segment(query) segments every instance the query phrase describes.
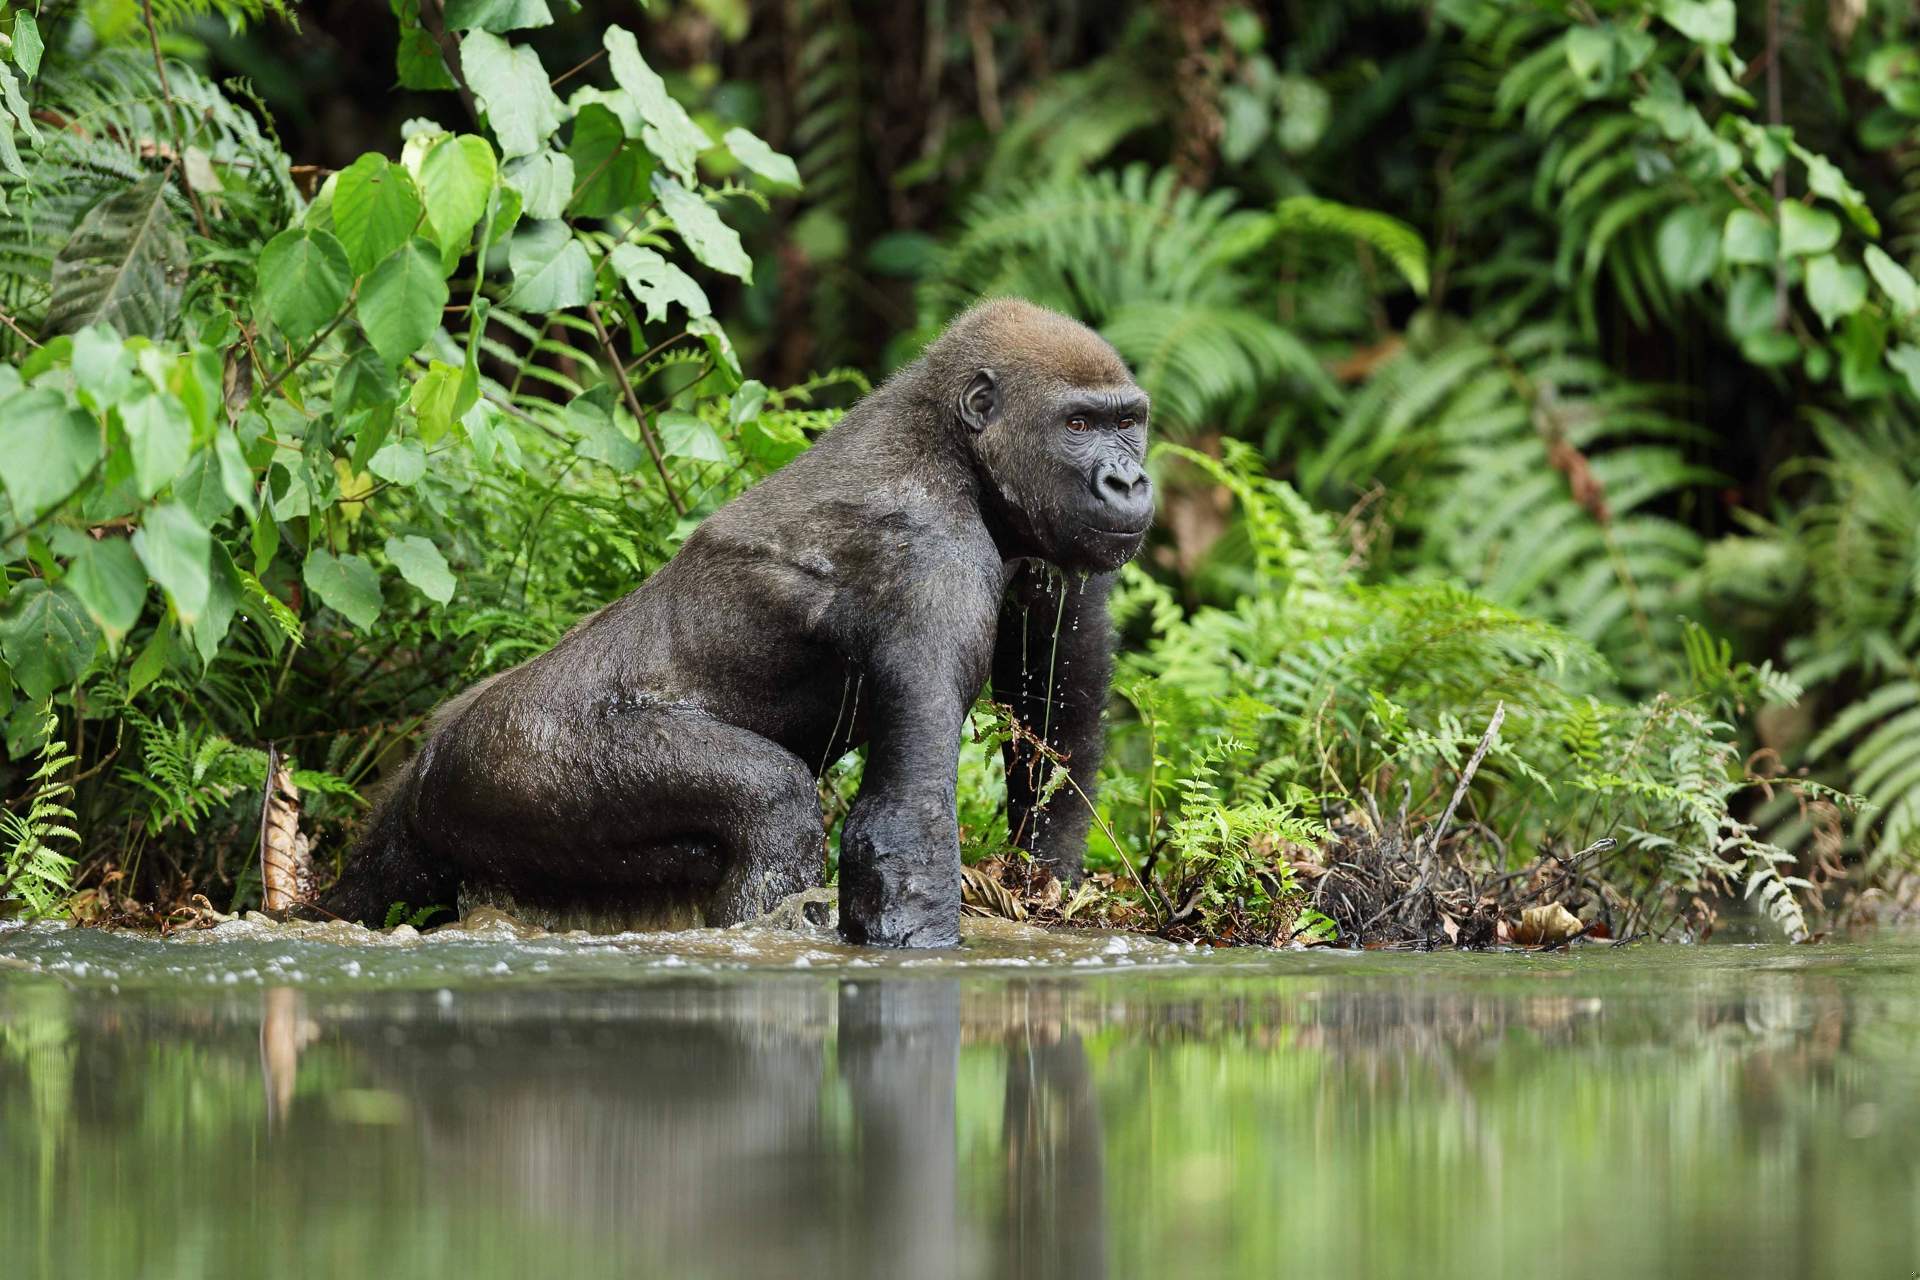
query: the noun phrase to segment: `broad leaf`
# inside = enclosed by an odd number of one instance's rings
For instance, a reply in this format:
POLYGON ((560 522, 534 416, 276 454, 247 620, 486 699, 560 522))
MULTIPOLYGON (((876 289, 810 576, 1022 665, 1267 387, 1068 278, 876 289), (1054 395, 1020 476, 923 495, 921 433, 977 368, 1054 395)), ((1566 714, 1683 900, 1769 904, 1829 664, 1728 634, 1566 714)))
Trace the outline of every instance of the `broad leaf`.
POLYGON ((12 36, 14 59, 24 77, 30 80, 37 74, 44 48, 44 44, 33 15, 23 9, 16 13, 12 36))
POLYGON ((71 495, 101 456, 100 429, 94 420, 59 393, 46 387, 19 393, 0 403, 0 481, 12 502, 17 519, 32 520, 71 495))
POLYGON ((0 612, 0 653, 4 654, 14 681, 35 703, 44 701, 55 691, 73 684, 84 672, 98 645, 100 635, 76 598, 61 588, 50 588, 44 580, 35 578, 16 583, 0 612))
POLYGON ((442 554, 432 541, 416 535, 386 539, 385 550, 388 557, 404 578, 437 603, 446 604, 451 600, 456 583, 442 554))
POLYGON ((605 105, 587 104, 576 114, 568 153, 578 185, 570 203, 572 214, 582 217, 606 217, 641 202, 648 195, 647 179, 652 170, 652 158, 638 143, 628 138, 620 120, 605 105))
POLYGON ((567 155, 549 149, 509 161, 503 172, 508 186, 522 198, 522 211, 527 218, 542 221, 556 219, 562 216, 571 197, 575 178, 573 163, 567 155))
POLYGON ((1869 245, 1864 255, 1867 268, 1898 314, 1909 315, 1920 309, 1920 286, 1908 270, 1877 246, 1869 245))
POLYGON ((1737 208, 1730 212, 1725 222, 1721 242, 1722 260, 1731 265, 1756 265, 1773 263, 1777 255, 1777 237, 1773 225, 1758 213, 1744 208, 1737 208))
POLYGON ((149 509, 132 538, 133 547, 153 581, 166 591, 182 621, 190 626, 207 604, 210 588, 211 538, 205 526, 184 505, 170 501, 149 509))
POLYGON ((723 223, 711 207, 701 198, 667 175, 655 173, 652 181, 664 211, 673 221, 675 228, 697 258, 707 266, 750 283, 752 279, 752 263, 735 231, 723 223))
POLYGON ((125 396, 131 387, 134 374, 133 359, 119 335, 105 326, 89 326, 74 335, 70 364, 81 403, 103 414, 125 396))
POLYGON ((337 177, 332 206, 334 231, 347 254, 356 275, 364 275, 413 236, 422 214, 422 204, 412 178, 404 167, 377 154, 363 155, 337 177))
POLYGON ((394 251, 365 279, 357 309, 360 322, 374 348, 389 365, 397 365, 421 348, 439 325, 449 295, 436 246, 418 238, 394 251))
POLYGON ((719 436, 711 426, 694 414, 680 411, 668 411, 659 415, 658 422, 661 450, 665 455, 707 462, 728 463, 732 460, 719 436))
POLYGON ((100 322, 125 335, 166 336, 177 320, 188 261, 186 245, 176 217, 166 202, 163 176, 156 174, 105 198, 93 207, 53 259, 46 328, 63 334, 100 322))
POLYGON ((210 590, 207 604, 190 628, 195 649, 204 665, 211 663, 218 653, 220 644, 226 635, 242 601, 244 589, 240 575, 230 553, 222 543, 215 541, 210 560, 210 590))
POLYGON ((1733 41, 1735 30, 1735 0, 1662 0, 1660 7, 1662 17, 1686 38, 1705 44, 1726 45, 1733 41))
POLYGON ((149 391, 139 397, 122 402, 117 409, 130 444, 136 485, 142 498, 149 498, 180 476, 187 462, 192 444, 192 427, 185 408, 177 398, 169 393, 149 391))
POLYGON ((472 135, 444 136, 431 146, 421 164, 420 185, 424 195, 428 219, 443 252, 463 247, 483 214, 498 172, 492 147, 482 138, 472 135))
POLYGON ((630 471, 640 466, 645 456, 640 446, 616 422, 609 389, 603 385, 572 400, 567 407, 567 420, 581 435, 577 450, 582 456, 603 462, 620 471, 630 471))
POLYGON ((1809 301, 1828 329, 1832 329, 1838 321, 1860 308, 1865 303, 1867 291, 1867 276, 1859 267, 1841 262, 1831 254, 1824 254, 1809 261, 1806 268, 1805 292, 1809 301))
POLYGON ((1838 243, 1840 223, 1833 214, 1790 199, 1780 205, 1780 240, 1782 254, 1789 256, 1802 256, 1826 253, 1838 243))
POLYGON ((646 124, 642 131, 642 142, 666 167, 687 181, 693 181, 697 154, 713 145, 711 138, 668 93, 664 81, 644 62, 632 33, 614 25, 605 32, 604 41, 614 79, 631 98, 646 124))
POLYGON ((734 156, 745 167, 778 186, 798 190, 801 185, 801 179, 794 161, 789 157, 772 149, 769 145, 745 128, 733 127, 723 135, 723 141, 734 156))
POLYGON ((285 335, 298 343, 310 337, 333 319, 347 299, 355 274, 346 251, 339 240, 329 232, 292 227, 273 237, 261 252, 257 268, 256 303, 285 335))
POLYGON ((679 303, 691 318, 711 315, 709 300, 699 285, 681 269, 653 250, 622 242, 613 249, 609 260, 613 269, 643 306, 648 322, 664 321, 669 303, 679 303))
POLYGON ((444 18, 447 29, 457 31, 479 29, 499 33, 551 25, 554 20, 544 0, 446 0, 444 18))
POLYGON ((115 647, 138 620, 146 598, 148 577, 127 539, 113 537, 97 539, 87 538, 73 559, 63 585, 73 593, 115 647))
POLYGON ((594 270, 590 256, 564 221, 535 222, 519 230, 509 246, 509 261, 515 282, 510 301, 514 307, 532 313, 544 313, 584 304, 593 298, 594 270))
POLYGON ((1656 238, 1657 256, 1663 275, 1674 288, 1684 290, 1695 288, 1710 276, 1716 264, 1720 240, 1719 232, 1704 210, 1695 205, 1687 204, 1676 208, 1663 220, 1656 238))
POLYGON ((502 154, 508 157, 528 155, 538 150, 566 118, 564 106, 550 88, 547 74, 537 54, 530 49, 515 47, 488 31, 476 30, 468 32, 461 41, 461 63, 468 83, 486 111, 488 120, 500 143, 502 154))
POLYGON ((320 547, 309 552, 303 567, 303 580, 326 606, 341 614, 355 627, 364 630, 377 620, 382 605, 377 574, 363 557, 353 554, 337 556, 320 547))
POLYGON ((418 443, 410 440, 388 441, 369 459, 368 468, 374 475, 398 485, 406 486, 414 484, 425 474, 427 463, 426 455, 418 443))

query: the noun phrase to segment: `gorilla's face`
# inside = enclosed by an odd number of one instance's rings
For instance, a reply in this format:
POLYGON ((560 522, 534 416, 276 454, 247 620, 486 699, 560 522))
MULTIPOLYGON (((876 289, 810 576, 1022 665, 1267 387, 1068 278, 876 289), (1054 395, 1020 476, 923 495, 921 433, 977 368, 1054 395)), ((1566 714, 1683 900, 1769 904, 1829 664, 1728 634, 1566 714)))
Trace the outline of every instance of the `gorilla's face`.
POLYGON ((1131 382, 1090 387, 1050 384, 1006 386, 996 374, 983 370, 975 374, 962 398, 961 417, 974 431, 976 452, 997 492, 1000 508, 1027 551, 1072 572, 1107 572, 1118 568, 1138 553, 1153 518, 1153 487, 1144 470, 1149 403, 1144 393, 1131 382))

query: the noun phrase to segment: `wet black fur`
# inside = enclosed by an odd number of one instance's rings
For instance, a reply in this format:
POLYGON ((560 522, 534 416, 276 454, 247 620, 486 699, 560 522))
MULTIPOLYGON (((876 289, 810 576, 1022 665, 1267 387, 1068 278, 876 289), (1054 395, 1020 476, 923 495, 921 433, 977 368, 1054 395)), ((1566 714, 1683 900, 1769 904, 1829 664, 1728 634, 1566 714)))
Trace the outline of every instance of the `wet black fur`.
MULTIPOLYGON (((988 681, 1024 722, 1070 756, 1073 776, 1091 791, 1111 667, 1106 601, 1112 573, 1138 550, 1152 499, 1143 471, 1147 405, 1120 358, 1087 328, 1021 301, 978 306, 792 463, 706 519, 670 562, 630 595, 581 621, 549 653, 464 691, 437 714, 424 746, 385 795, 324 910, 378 924, 392 901, 451 902, 461 886, 501 890, 523 901, 602 908, 691 895, 710 924, 747 919, 822 877, 824 836, 814 777, 849 749, 870 745, 861 791, 843 829, 840 879, 843 929, 852 941, 901 946, 949 946, 958 941, 957 755, 965 714, 988 681)), ((1009 824, 1018 841, 1071 877, 1078 873, 1088 825, 1084 806, 1070 796, 1030 813, 1039 770, 1021 747, 1009 748, 1009 824)))

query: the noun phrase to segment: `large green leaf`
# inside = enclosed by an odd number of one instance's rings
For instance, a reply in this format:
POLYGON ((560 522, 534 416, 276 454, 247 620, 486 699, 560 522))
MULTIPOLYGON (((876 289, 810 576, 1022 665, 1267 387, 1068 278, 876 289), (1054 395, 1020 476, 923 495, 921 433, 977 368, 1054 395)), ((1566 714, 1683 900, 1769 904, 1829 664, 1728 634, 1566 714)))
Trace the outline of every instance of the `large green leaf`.
POLYGON ((574 164, 567 155, 549 149, 508 161, 503 172, 505 184, 521 196, 523 214, 531 220, 551 220, 561 217, 571 196, 575 180, 574 164))
POLYGON ((177 321, 189 256, 178 221, 166 201, 163 177, 156 174, 103 199, 91 209, 53 259, 46 327, 63 334, 102 322, 124 335, 166 336, 177 321))
POLYGON ((646 124, 641 133, 644 144, 669 169, 690 183, 694 178, 694 166, 699 153, 713 146, 712 139, 688 114, 682 106, 668 94, 664 81, 650 68, 640 54, 633 34, 621 27, 610 26, 603 37, 614 79, 631 97, 646 124))
POLYGON ((1838 242, 1840 227, 1838 219, 1832 213, 1790 199, 1780 205, 1780 247, 1783 254, 1789 256, 1822 254, 1833 248, 1838 242))
POLYGON ((553 19, 545 0, 447 0, 444 12, 445 25, 449 30, 462 31, 477 29, 498 33, 552 25, 553 19))
POLYGON ((73 593, 116 646, 138 620, 146 597, 148 578, 127 539, 111 538, 87 539, 73 559, 63 585, 73 593))
POLYGON ((582 107, 576 114, 568 153, 580 187, 571 200, 571 213, 581 217, 606 217, 641 202, 648 194, 647 179, 653 167, 650 155, 628 136, 618 117, 605 106, 593 102, 582 107))
POLYGON ((130 444, 135 480, 142 498, 150 497, 180 476, 187 462, 192 444, 192 427, 185 406, 171 393, 151 391, 123 402, 117 408, 130 444))
POLYGON ((1663 275, 1675 289, 1687 290, 1697 287, 1712 274, 1719 252, 1720 233, 1705 211, 1696 205, 1684 204, 1675 208, 1662 222, 1656 238, 1656 253, 1663 275))
POLYGON ((732 461, 725 446, 712 426, 694 414, 682 411, 668 411, 659 415, 658 422, 662 451, 666 456, 681 457, 706 462, 726 463, 732 461))
POLYGON ((369 458, 368 469, 379 478, 401 486, 410 486, 422 478, 426 472, 427 462, 425 453, 415 440, 389 440, 369 458))
POLYGON ((487 113, 487 118, 506 157, 529 155, 538 150, 566 118, 565 108, 551 89, 546 71, 533 50, 514 46, 485 30, 468 31, 461 41, 461 60, 466 79, 487 113))
POLYGON ((377 575, 372 567, 363 557, 353 554, 336 556, 324 549, 316 548, 309 553, 303 568, 305 584, 318 595, 323 603, 342 615, 355 627, 364 630, 377 620, 382 605, 377 575))
POLYGON ((776 151, 756 135, 742 127, 733 127, 725 133, 722 140, 740 163, 750 170, 778 186, 797 190, 802 184, 795 162, 785 154, 776 151))
POLYGON ((414 236, 423 208, 411 176, 404 167, 377 154, 363 155, 337 177, 332 206, 334 231, 347 254, 356 275, 363 275, 414 236))
POLYGON ((1865 251, 1865 263, 1874 280, 1889 299, 1895 312, 1901 315, 1910 315, 1920 309, 1920 286, 1908 270, 1875 245, 1869 245, 1865 251))
POLYGON ((711 207, 701 198, 667 175, 656 173, 653 179, 654 188, 664 211, 673 221, 675 228, 697 258, 707 266, 750 283, 752 278, 752 263, 735 231, 723 223, 711 207))
POLYGON ((261 251, 256 274, 256 304, 286 336, 302 342, 332 320, 346 300, 355 274, 345 249, 335 235, 294 226, 276 235, 261 251))
POLYGON ((182 621, 191 626, 208 602, 211 583, 209 570, 212 540, 205 526, 182 503, 166 502, 149 509, 132 538, 133 547, 153 581, 166 591, 182 621))
POLYGON ((443 556, 433 542, 421 536, 388 537, 385 544, 386 554, 405 579, 437 603, 445 604, 451 600, 455 586, 455 580, 443 556))
POLYGON ((70 495, 101 456, 100 430, 92 418, 50 387, 24 391, 0 403, 0 485, 4 485, 19 520, 32 520, 70 495))
POLYGON ((77 600, 63 589, 49 587, 43 579, 27 579, 15 585, 0 612, 0 653, 4 653, 15 683, 35 702, 45 701, 54 691, 74 683, 85 670, 98 644, 99 634, 77 600))
POLYGON ((367 276, 358 304, 359 321, 375 349, 389 365, 397 365, 418 350, 437 328, 449 295, 437 247, 417 238, 394 251, 367 276))
POLYGON ((1823 254, 1810 260, 1807 265, 1805 287, 1808 300, 1829 330, 1839 321, 1865 304, 1867 292, 1867 275, 1859 267, 1841 262, 1831 254, 1823 254))
POLYGON ((210 591, 207 605, 191 626, 193 642, 203 664, 210 664, 217 654, 220 643, 227 633, 242 600, 244 588, 239 572, 228 549, 220 541, 213 544, 210 562, 210 591))
POLYGON ((650 323, 665 320, 668 304, 678 302, 692 318, 711 315, 710 303, 701 287, 681 269, 653 250, 622 242, 614 248, 609 259, 611 266, 642 305, 650 323))
POLYGON ((443 137, 431 146, 421 163, 420 180, 430 224, 443 251, 463 247, 482 215, 498 173, 493 148, 482 138, 472 135, 443 137))
POLYGON ((509 247, 509 260, 515 282, 510 301, 514 307, 531 313, 544 313, 584 304, 593 298, 594 267, 585 247, 574 236, 563 220, 531 223, 516 234, 509 247))
POLYGON ((24 77, 30 80, 37 74, 44 48, 44 44, 33 15, 23 9, 16 12, 14 28, 12 33, 14 60, 24 77))

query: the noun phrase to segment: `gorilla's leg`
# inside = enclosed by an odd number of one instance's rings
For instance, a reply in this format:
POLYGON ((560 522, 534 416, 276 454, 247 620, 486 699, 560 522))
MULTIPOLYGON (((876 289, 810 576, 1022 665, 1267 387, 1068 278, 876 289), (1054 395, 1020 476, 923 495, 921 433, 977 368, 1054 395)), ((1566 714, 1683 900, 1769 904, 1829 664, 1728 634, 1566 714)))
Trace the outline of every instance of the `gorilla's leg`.
POLYGON ((627 802, 643 822, 656 816, 670 819, 678 836, 710 844, 720 858, 722 870, 702 913, 707 925, 730 925, 764 914, 789 895, 820 883, 824 870, 824 830, 815 779, 797 756, 760 735, 716 720, 675 715, 670 733, 673 760, 663 760, 658 746, 643 753, 640 776, 633 779, 627 802))
POLYGON ((696 711, 654 706, 609 716, 557 736, 534 766, 523 770, 489 749, 486 722, 459 724, 423 779, 419 814, 434 843, 460 864, 462 882, 553 905, 643 906, 691 899, 708 925, 730 925, 764 913, 791 894, 820 883, 824 867, 824 832, 814 779, 799 758, 767 738, 696 711))
MULTIPOLYGON (((1109 697, 1113 641, 1107 602, 1115 575, 1104 574, 1077 581, 1039 562, 1025 561, 1008 585, 1001 609, 992 672, 993 698, 1007 705, 1029 733, 1066 757, 1072 778, 1091 799, 1095 790, 1105 741, 1100 719, 1109 697)), ((1063 786, 1042 806, 1041 801, 1054 767, 1025 739, 1011 739, 1003 746, 1010 841, 1050 865, 1057 875, 1072 883, 1080 878, 1091 815, 1086 800, 1063 786)))

